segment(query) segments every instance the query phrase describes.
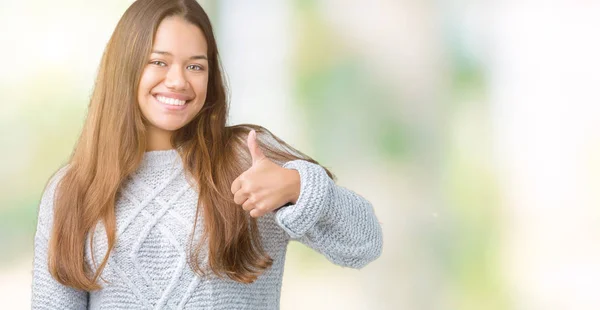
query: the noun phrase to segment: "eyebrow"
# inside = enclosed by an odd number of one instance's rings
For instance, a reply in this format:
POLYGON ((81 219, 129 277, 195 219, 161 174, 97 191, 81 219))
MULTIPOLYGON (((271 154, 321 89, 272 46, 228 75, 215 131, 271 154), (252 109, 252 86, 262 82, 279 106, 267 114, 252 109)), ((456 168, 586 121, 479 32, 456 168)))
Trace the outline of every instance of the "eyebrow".
MULTIPOLYGON (((170 52, 163 51, 153 50, 152 53, 157 54, 173 56, 170 52)), ((192 56, 188 59, 202 59, 207 60, 207 57, 204 55, 194 55, 196 56, 192 56)))

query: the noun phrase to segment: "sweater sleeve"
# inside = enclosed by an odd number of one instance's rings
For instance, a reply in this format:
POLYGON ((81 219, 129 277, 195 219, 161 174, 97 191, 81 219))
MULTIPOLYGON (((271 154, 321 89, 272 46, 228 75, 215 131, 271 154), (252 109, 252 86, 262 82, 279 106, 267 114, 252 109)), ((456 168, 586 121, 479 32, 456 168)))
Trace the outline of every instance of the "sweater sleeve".
POLYGON ((284 168, 297 170, 300 174, 301 184, 301 190, 297 202, 279 209, 276 214, 276 221, 289 235, 293 239, 300 241, 323 255, 330 261, 337 265, 360 269, 380 256, 382 249, 382 232, 381 227, 374 213, 371 203, 361 196, 346 188, 336 185, 321 166, 302 160, 295 160, 283 164, 284 168))
POLYGON ((59 180, 65 172, 66 167, 59 170, 50 180, 42 196, 39 209, 37 227, 34 239, 34 251, 33 272, 31 309, 87 309, 88 293, 85 291, 79 290, 63 285, 55 280, 48 271, 48 245, 52 224, 53 217, 54 195, 57 184, 59 180))

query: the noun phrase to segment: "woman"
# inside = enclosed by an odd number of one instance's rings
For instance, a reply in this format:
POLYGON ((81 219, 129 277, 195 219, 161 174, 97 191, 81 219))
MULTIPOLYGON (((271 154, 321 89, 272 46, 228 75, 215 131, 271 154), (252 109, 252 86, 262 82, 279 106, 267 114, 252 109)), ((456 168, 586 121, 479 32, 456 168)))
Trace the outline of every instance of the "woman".
POLYGON ((35 239, 32 303, 34 309, 133 309, 137 308, 208 309, 278 309, 286 248, 289 240, 298 240, 319 252, 337 265, 360 268, 380 256, 382 244, 381 230, 370 203, 359 195, 334 183, 332 174, 313 160, 276 137, 264 128, 254 125, 226 126, 227 102, 214 35, 207 15, 195 0, 137 0, 122 16, 105 50, 83 130, 68 164, 59 170, 48 183, 41 202, 35 239))

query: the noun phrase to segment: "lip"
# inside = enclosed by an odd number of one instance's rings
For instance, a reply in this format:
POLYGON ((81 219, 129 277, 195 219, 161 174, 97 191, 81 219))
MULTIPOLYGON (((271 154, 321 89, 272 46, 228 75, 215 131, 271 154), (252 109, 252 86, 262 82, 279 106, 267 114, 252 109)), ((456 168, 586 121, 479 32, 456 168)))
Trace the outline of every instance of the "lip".
MULTIPOLYGON (((152 96, 154 101, 165 109, 171 111, 179 111, 183 110, 188 106, 189 102, 188 100, 184 99, 176 98, 176 99, 182 100, 186 100, 186 102, 185 104, 180 106, 176 105, 172 105, 166 104, 161 102, 155 97, 159 95, 158 93, 153 95, 152 96)), ((169 97, 171 98, 175 98, 176 97, 169 97)), ((164 96, 167 97, 169 96, 164 96)))
POLYGON ((189 101, 192 97, 188 95, 176 93, 166 92, 156 92, 151 94, 155 97, 158 96, 163 96, 169 98, 171 98, 181 100, 189 101))

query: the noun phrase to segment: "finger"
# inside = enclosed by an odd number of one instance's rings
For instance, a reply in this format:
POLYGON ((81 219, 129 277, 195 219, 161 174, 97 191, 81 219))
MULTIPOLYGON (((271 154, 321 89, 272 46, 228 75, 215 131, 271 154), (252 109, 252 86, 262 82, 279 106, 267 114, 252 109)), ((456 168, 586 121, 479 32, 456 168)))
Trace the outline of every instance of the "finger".
POLYGON ((247 143, 249 148, 252 159, 253 165, 264 158, 265 158, 265 156, 259 146, 256 140, 256 132, 257 131, 253 130, 249 133, 247 143))
POLYGON ((242 208, 246 211, 250 211, 254 209, 255 209, 255 205, 254 200, 253 200, 249 198, 242 204, 242 208))
POLYGON ((231 189, 232 194, 234 194, 241 189, 241 183, 242 185, 241 176, 239 176, 234 180, 232 184, 231 189))
POLYGON ((237 205, 241 205, 245 203, 245 201, 249 198, 249 194, 246 192, 242 190, 238 190, 234 195, 234 201, 237 205))
POLYGON ((260 209, 254 208, 256 209, 252 209, 249 213, 250 216, 254 218, 257 218, 263 215, 263 213, 260 209))

